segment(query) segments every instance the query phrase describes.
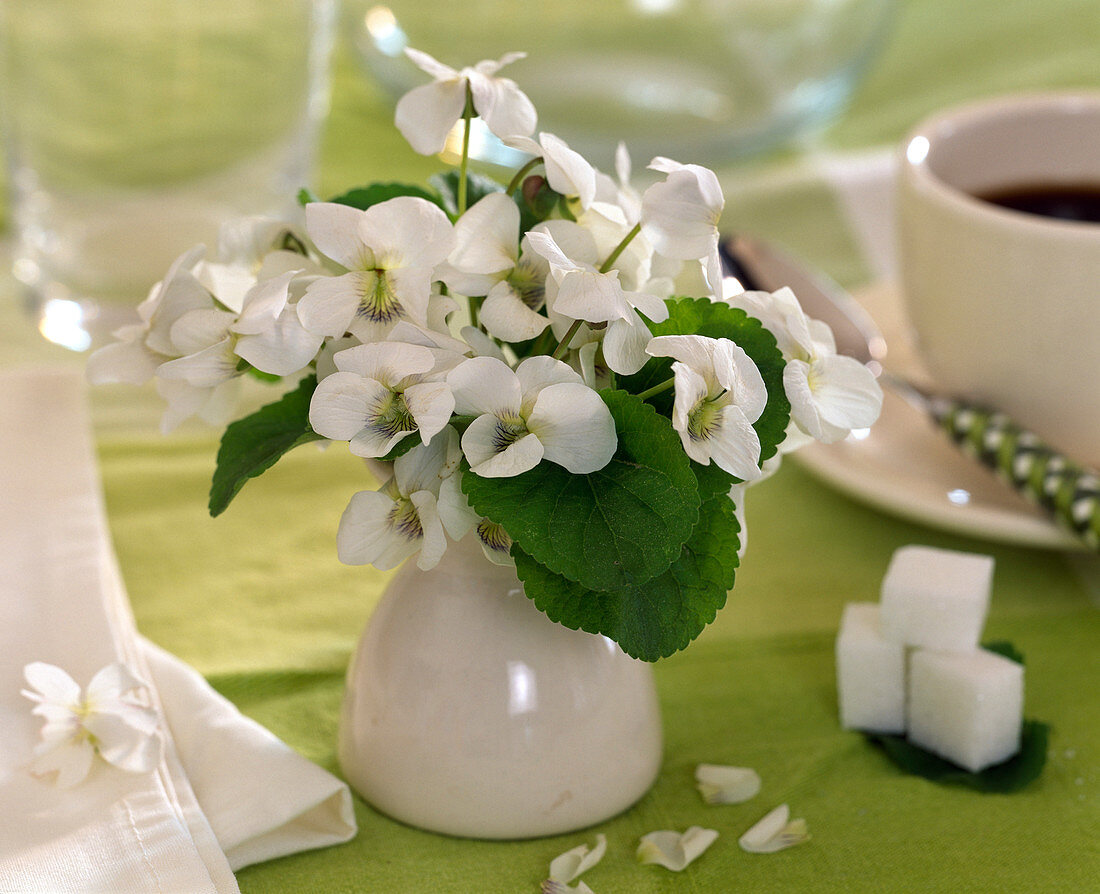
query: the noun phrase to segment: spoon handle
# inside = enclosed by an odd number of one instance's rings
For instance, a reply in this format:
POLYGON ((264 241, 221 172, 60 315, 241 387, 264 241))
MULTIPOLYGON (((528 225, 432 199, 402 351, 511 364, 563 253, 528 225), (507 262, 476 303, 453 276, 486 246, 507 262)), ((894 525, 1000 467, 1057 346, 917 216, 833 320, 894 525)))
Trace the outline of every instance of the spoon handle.
POLYGON ((950 399, 935 397, 928 400, 929 411, 938 424, 959 447, 993 470, 1018 492, 1047 509, 1059 522, 1077 535, 1091 550, 1100 551, 1100 474, 1071 460, 1041 440, 1033 433, 1015 424, 1002 413, 979 408, 950 399))

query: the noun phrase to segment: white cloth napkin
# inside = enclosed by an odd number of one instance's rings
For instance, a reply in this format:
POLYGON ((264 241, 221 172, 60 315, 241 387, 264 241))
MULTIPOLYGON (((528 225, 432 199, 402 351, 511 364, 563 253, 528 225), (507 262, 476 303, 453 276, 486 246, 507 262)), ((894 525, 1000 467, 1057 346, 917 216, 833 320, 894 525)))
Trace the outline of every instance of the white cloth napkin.
POLYGON ((356 833, 348 787, 293 751, 214 692, 195 671, 138 636, 110 542, 99 485, 82 380, 71 372, 0 373, 0 870, 0 892, 231 892, 239 890, 231 870, 273 857, 348 840, 356 833), (59 665, 83 686, 102 666, 121 661, 148 685, 165 743, 163 758, 151 774, 128 774, 97 760, 86 781, 66 791, 31 776, 27 767, 42 724, 23 695, 22 667, 34 660, 59 665))

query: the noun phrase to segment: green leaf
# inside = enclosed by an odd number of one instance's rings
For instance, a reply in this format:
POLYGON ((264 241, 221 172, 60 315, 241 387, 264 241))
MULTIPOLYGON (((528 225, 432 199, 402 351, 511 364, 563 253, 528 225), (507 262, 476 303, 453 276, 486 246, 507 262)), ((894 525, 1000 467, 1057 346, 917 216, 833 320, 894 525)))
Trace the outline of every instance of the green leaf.
POLYGON ((526 473, 508 478, 482 478, 474 474, 464 474, 462 486, 476 512, 503 526, 520 548, 548 569, 590 589, 605 590, 641 584, 670 568, 697 523, 700 502, 697 484, 689 462, 669 421, 634 396, 617 390, 600 392, 616 423, 619 444, 613 458, 603 469, 583 476, 546 461, 526 473))
POLYGON ((989 767, 977 773, 970 772, 919 747, 900 736, 868 733, 868 739, 883 749, 888 758, 905 772, 942 784, 961 786, 988 793, 1009 793, 1021 790, 1040 775, 1047 758, 1049 734, 1049 725, 1033 720, 1025 720, 1022 727, 1020 750, 1011 758, 1000 764, 989 767))
MULTIPOLYGON (((458 216, 458 205, 457 201, 459 178, 458 170, 452 170, 444 173, 434 175, 429 178, 429 183, 438 190, 440 206, 454 219, 458 216)), ((483 197, 494 192, 504 192, 505 187, 491 178, 473 173, 467 173, 467 189, 466 208, 470 207, 483 197)))
POLYGON ((390 199, 403 196, 422 198, 446 210, 444 203, 440 196, 418 186, 393 182, 377 183, 352 189, 331 199, 333 203, 343 204, 363 210, 390 199))
POLYGON ((701 508, 700 520, 677 560, 664 572, 644 584, 623 586, 610 591, 593 591, 552 572, 514 545, 512 553, 527 596, 550 618, 566 626, 608 636, 630 656, 651 662, 685 648, 715 617, 733 586, 738 561, 739 529, 732 502, 723 496, 707 501, 701 508))
POLYGON ((317 385, 316 375, 302 380, 296 389, 285 394, 279 401, 266 405, 251 415, 229 424, 222 438, 210 491, 209 512, 215 517, 224 511, 249 478, 257 477, 269 468, 284 454, 298 445, 324 439, 312 430, 308 420, 310 400, 317 385))
MULTIPOLYGON (((648 324, 654 336, 696 334, 712 338, 727 338, 741 347, 759 368, 768 393, 768 400, 763 413, 753 426, 760 438, 762 462, 772 457, 785 436, 790 414, 790 404, 786 397, 783 382, 784 360, 773 335, 756 319, 748 316, 743 310, 706 299, 678 298, 667 301, 671 315, 665 322, 648 324)), ((653 358, 637 374, 619 379, 620 386, 633 393, 640 393, 671 378, 672 358, 653 358)), ((651 399, 651 403, 664 415, 670 415, 675 395, 670 390, 651 399)))

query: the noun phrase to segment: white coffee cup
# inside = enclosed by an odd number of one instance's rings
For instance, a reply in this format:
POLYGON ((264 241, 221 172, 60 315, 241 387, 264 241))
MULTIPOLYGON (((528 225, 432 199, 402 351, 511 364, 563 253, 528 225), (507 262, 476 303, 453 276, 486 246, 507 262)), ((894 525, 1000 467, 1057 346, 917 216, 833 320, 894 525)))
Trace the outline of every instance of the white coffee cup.
POLYGON ((1100 467, 1100 223, 1060 219, 1006 208, 982 198, 1010 191, 1081 187, 1100 194, 1100 92, 1022 95, 983 102, 936 114, 917 127, 903 144, 898 197, 898 226, 901 285, 922 355, 942 391, 999 409, 1072 457, 1100 467))

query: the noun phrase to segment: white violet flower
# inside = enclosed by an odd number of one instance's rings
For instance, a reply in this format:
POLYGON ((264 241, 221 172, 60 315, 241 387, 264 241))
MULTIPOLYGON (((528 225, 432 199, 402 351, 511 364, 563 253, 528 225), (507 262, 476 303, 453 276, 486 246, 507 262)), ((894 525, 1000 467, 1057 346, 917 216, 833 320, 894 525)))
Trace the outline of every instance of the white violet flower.
POLYGON ((29 687, 21 693, 37 704, 31 713, 46 719, 30 770, 37 778, 56 773, 55 783, 61 788, 70 788, 85 780, 97 753, 109 764, 128 772, 148 773, 159 763, 164 744, 157 732, 157 713, 139 698, 137 691, 147 686, 121 664, 112 664, 95 673, 83 694, 79 685, 61 668, 42 662, 34 662, 24 667, 24 677, 29 687))
POLYGON ((805 819, 789 820, 790 812, 787 804, 783 804, 770 812, 743 834, 738 841, 742 849, 751 853, 772 853, 807 841, 810 837, 805 819))
POLYGON ((531 101, 512 80, 495 76, 502 67, 526 57, 522 52, 508 53, 498 61, 484 60, 471 67, 455 70, 421 51, 406 47, 405 54, 418 67, 434 78, 433 82, 415 88, 401 97, 396 106, 395 122, 398 129, 416 152, 423 155, 433 155, 441 151, 452 128, 463 115, 469 91, 474 110, 492 133, 501 138, 519 135, 526 136, 534 132, 537 122, 537 113, 531 101))
POLYGON ((709 169, 696 165, 686 165, 661 157, 653 158, 649 168, 666 174, 666 179, 648 188, 642 196, 641 222, 642 231, 658 253, 674 260, 702 260, 708 286, 714 295, 721 288, 721 267, 718 254, 718 225, 724 205, 724 197, 716 175, 709 169))
POLYGON ((349 441, 349 449, 355 455, 367 458, 384 457, 401 439, 417 432, 425 445, 447 425, 454 407, 454 400, 446 383, 426 379, 437 363, 432 350, 422 345, 387 342, 376 342, 349 348, 333 356, 337 371, 320 381, 311 399, 309 420, 313 430, 327 438, 349 441))
POLYGON ((672 365, 675 384, 673 427, 678 431, 686 453, 697 462, 707 466, 712 460, 721 468, 744 481, 760 478, 760 441, 752 425, 762 414, 767 402, 767 391, 758 368, 742 348, 727 339, 713 339, 692 334, 654 337, 647 350, 650 355, 672 357, 676 361, 672 365))
POLYGON ((698 790, 707 804, 738 804, 753 798, 761 789, 761 780, 756 771, 749 768, 719 765, 701 764, 696 767, 695 777, 698 790))
POLYGON ((474 473, 483 477, 510 477, 532 469, 544 458, 580 475, 603 468, 614 454, 617 444, 614 421, 606 405, 596 392, 585 385, 579 375, 565 363, 543 355, 523 360, 514 371, 495 358, 479 357, 465 361, 448 374, 447 381, 453 391, 456 414, 476 416, 461 438, 462 449, 474 473))
MULTIPOLYGON (((341 519, 337 536, 338 555, 341 562, 352 565, 371 564, 381 570, 391 569, 419 550, 418 567, 426 571, 436 566, 446 550, 445 519, 463 519, 467 512, 458 483, 461 454, 457 433, 449 426, 427 444, 417 446, 394 461, 393 476, 377 491, 364 491, 354 494, 341 519)), ((459 539, 464 531, 451 530, 452 539, 459 539)))
POLYGON ((320 277, 311 283, 296 308, 306 330, 325 337, 341 337, 348 331, 364 342, 384 338, 399 320, 404 319, 428 328, 434 268, 448 256, 455 242, 451 223, 439 207, 419 197, 400 196, 361 210, 337 203, 313 203, 306 206, 306 229, 320 252, 349 271, 339 276, 320 277))
MULTIPOLYGON (((791 406, 791 420, 802 433, 825 443, 832 443, 846 437, 852 429, 869 427, 879 416, 883 399, 882 390, 871 370, 854 358, 837 354, 832 331, 824 322, 808 317, 790 288, 784 288, 774 292, 737 292, 734 288, 725 298, 726 303, 739 307, 762 321, 776 336, 778 345, 788 362, 784 370, 784 389, 791 406)), ((793 441, 784 452, 788 451, 798 443, 793 441)))
POLYGON ((601 833, 596 835, 596 845, 590 849, 585 843, 569 850, 555 858, 550 865, 548 878, 541 885, 542 894, 590 894, 591 891, 583 881, 570 888, 570 883, 577 879, 580 875, 600 862, 605 854, 607 846, 606 836, 601 833))
POLYGON ((667 830, 652 832, 642 837, 636 852, 636 857, 639 862, 645 864, 656 863, 672 871, 681 871, 703 853, 719 836, 718 831, 692 826, 683 833, 667 830))

